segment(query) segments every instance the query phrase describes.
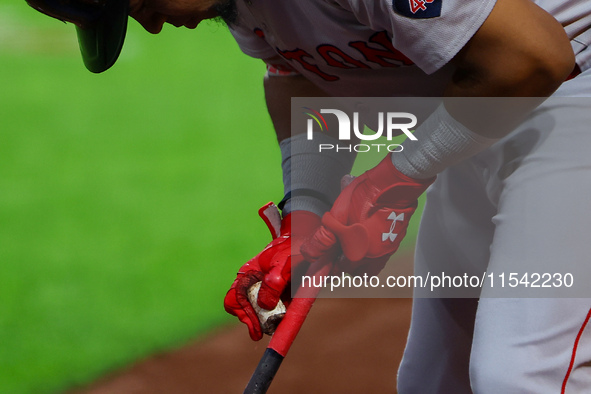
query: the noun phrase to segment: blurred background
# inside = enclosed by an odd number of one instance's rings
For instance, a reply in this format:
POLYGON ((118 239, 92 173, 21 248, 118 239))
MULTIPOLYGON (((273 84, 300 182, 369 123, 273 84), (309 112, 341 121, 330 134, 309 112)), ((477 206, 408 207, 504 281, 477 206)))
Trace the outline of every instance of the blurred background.
MULTIPOLYGON (((160 35, 148 34, 131 18, 122 54, 113 68, 98 76, 85 70, 80 56, 74 26, 51 19, 28 7, 25 1, 0 0, 0 394, 58 393, 87 384, 144 358, 197 341, 218 326, 237 322, 223 310, 222 300, 239 267, 270 241, 268 232, 256 210, 270 200, 279 201, 282 197, 280 154, 264 103, 262 80, 265 71, 263 63, 242 54, 225 26, 205 21, 195 30, 177 29, 167 24, 160 35)), ((245 327, 239 334, 248 344, 244 354, 252 354, 245 327)), ((358 332, 353 325, 344 335, 349 343, 358 332)), ((403 248, 410 250, 415 236, 408 235, 403 248)), ((418 220, 414 220, 408 233, 415 234, 418 220)), ((388 367, 387 376, 394 376, 395 366, 388 367)), ((310 359, 306 356, 302 365, 307 371, 310 359)), ((255 363, 243 365, 250 372, 255 363)), ((300 380, 299 374, 289 385, 300 380)))
POLYGON ((230 320, 221 303, 238 267, 269 241, 268 232, 256 210, 269 200, 278 201, 282 196, 278 149, 264 104, 262 87, 263 63, 242 55, 225 26, 206 21, 194 31, 166 26, 161 35, 149 35, 131 18, 124 49, 115 67, 97 76, 83 68, 73 25, 53 20, 28 7, 24 1, 0 0, 0 393, 54 393, 84 383, 156 351, 177 347, 230 320))

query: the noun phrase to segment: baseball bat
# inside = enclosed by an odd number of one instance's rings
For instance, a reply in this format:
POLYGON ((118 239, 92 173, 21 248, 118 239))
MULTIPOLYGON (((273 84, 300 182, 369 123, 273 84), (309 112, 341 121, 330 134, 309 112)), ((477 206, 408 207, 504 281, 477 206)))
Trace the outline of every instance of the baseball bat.
MULTIPOLYGON (((246 387, 243 394, 262 394, 266 393, 274 378, 283 360, 286 356, 316 298, 321 288, 312 287, 310 288, 299 287, 283 319, 279 324, 246 387)), ((306 274, 309 276, 320 277, 328 274, 332 268, 330 263, 321 264, 316 263, 309 268, 306 274)))

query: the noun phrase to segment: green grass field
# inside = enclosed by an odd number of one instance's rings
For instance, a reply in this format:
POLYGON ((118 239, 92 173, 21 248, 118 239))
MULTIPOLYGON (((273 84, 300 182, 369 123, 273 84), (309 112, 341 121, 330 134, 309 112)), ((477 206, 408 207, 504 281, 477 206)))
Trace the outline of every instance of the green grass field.
POLYGON ((176 347, 231 319, 223 312, 222 301, 238 267, 269 241, 268 232, 256 212, 259 206, 282 195, 279 153, 264 104, 261 80, 264 71, 261 62, 242 55, 225 27, 206 22, 195 31, 168 27, 158 37, 147 34, 132 19, 122 56, 113 69, 96 76, 83 69, 73 28, 30 10, 23 1, 0 0, 0 393, 54 393, 94 379, 103 373, 159 350, 176 347))

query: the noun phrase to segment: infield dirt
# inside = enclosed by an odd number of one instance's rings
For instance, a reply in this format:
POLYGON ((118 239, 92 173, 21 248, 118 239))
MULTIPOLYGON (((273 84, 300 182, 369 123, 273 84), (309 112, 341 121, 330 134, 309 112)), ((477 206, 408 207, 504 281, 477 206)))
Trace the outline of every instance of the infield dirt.
MULTIPOLYGON (((396 373, 402 354, 410 322, 411 300, 398 298, 364 299, 350 299, 321 299, 317 300, 270 388, 268 393, 395 393, 396 373)), ((206 337, 178 349, 154 355, 123 370, 112 373, 87 387, 74 390, 69 394, 151 394, 242 393, 268 342, 268 338, 256 343, 251 341, 244 326, 234 325, 220 328, 206 337)), ((411 264, 411 258, 408 254, 394 259, 389 264, 411 264)))

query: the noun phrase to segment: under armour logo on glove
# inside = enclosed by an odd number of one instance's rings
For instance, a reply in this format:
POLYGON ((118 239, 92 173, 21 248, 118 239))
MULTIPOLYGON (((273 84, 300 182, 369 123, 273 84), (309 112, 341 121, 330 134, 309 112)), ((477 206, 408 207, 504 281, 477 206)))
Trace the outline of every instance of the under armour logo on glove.
POLYGON ((361 268, 365 261, 371 264, 380 259, 381 268, 388 257, 397 250, 406 233, 409 222, 418 205, 417 199, 435 179, 413 179, 399 172, 392 163, 389 155, 375 167, 356 178, 342 190, 330 211, 324 214, 321 226, 310 239, 306 240, 300 249, 302 254, 309 262, 314 262, 334 250, 340 251, 348 262, 356 263, 355 268, 361 268), (389 232, 383 232, 389 220, 391 221, 389 232))
POLYGON ((404 221, 404 213, 397 215, 396 212, 392 212, 388 217, 388 219, 393 221, 391 225, 390 230, 388 233, 382 233, 382 242, 384 242, 389 239, 391 241, 389 242, 394 242, 398 234, 395 234, 394 231, 396 224, 397 221, 404 221))

